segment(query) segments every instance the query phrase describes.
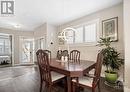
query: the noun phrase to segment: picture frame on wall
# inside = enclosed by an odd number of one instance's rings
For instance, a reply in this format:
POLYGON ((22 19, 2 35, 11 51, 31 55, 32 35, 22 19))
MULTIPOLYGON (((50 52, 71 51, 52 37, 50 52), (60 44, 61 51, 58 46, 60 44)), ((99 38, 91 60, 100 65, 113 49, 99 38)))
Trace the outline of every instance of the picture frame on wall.
POLYGON ((111 38, 111 41, 118 41, 118 17, 112 17, 114 18, 107 19, 102 21, 102 35, 104 38, 109 37, 111 38))

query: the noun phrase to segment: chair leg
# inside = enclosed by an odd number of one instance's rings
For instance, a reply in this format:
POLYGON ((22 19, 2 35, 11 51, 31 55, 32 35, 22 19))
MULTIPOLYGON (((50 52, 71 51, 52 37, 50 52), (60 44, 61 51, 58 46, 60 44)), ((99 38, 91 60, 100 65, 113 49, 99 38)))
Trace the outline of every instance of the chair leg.
POLYGON ((72 82, 72 92, 75 92, 75 83, 72 82))
POLYGON ((76 87, 79 92, 80 91, 79 84, 79 78, 76 78, 76 84, 77 82, 76 87))
POLYGON ((100 87, 100 80, 98 83, 98 91, 101 92, 100 87))
POLYGON ((64 92, 67 92, 67 81, 65 77, 64 81, 65 85, 64 83, 64 92))
POLYGON ((42 90, 43 82, 41 80, 40 85, 40 92, 42 92, 42 90))
POLYGON ((52 92, 52 85, 51 85, 48 87, 49 91, 50 92, 52 92))
POLYGON ((92 92, 95 92, 95 88, 92 88, 92 92))

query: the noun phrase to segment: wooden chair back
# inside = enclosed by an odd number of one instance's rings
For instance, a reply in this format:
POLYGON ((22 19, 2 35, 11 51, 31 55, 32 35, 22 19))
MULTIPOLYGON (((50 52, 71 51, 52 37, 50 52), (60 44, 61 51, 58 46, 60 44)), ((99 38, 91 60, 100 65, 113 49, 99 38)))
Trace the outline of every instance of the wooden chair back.
POLYGON ((62 50, 58 50, 57 53, 57 59, 60 60, 61 60, 62 54, 62 50))
POLYGON ((72 50, 70 53, 70 60, 79 61, 80 61, 80 51, 76 50, 72 50))
POLYGON ((62 56, 66 56, 69 57, 68 50, 63 50, 62 52, 62 56))
POLYGON ((40 49, 41 50, 39 50, 36 52, 38 64, 40 72, 41 81, 45 81, 46 84, 51 84, 51 79, 52 81, 51 77, 51 73, 49 64, 48 55, 47 53, 40 49))
POLYGON ((98 80, 99 81, 100 80, 100 76, 102 67, 103 59, 103 55, 102 51, 100 51, 97 56, 97 61, 96 62, 94 75, 95 77, 93 79, 93 84, 96 84, 98 80))
POLYGON ((51 60, 51 51, 47 50, 43 50, 44 52, 48 54, 49 60, 50 62, 51 60))

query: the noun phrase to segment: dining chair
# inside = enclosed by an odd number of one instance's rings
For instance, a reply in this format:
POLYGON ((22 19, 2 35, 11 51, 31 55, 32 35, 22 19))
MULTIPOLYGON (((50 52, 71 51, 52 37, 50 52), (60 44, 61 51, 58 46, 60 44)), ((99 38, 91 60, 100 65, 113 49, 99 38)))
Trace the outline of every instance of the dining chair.
POLYGON ((47 87, 49 91, 50 92, 52 92, 52 87, 54 90, 54 86, 53 88, 54 84, 55 84, 60 80, 64 79, 65 77, 66 76, 59 73, 51 71, 49 63, 48 54, 44 52, 44 51, 40 49, 41 50, 39 50, 36 52, 38 64, 39 68, 41 81, 40 84, 40 92, 42 92, 43 81, 45 83, 45 87, 47 87))
POLYGON ((103 57, 102 50, 99 54, 98 52, 97 59, 95 66, 93 67, 94 71, 95 69, 94 74, 89 74, 89 72, 87 72, 84 76, 77 78, 73 79, 72 82, 73 88, 73 92, 75 92, 75 87, 79 87, 77 88, 81 87, 86 88, 84 87, 89 88, 90 88, 92 92, 95 92, 96 87, 98 86, 99 92, 100 92, 100 76, 102 67, 103 57))
POLYGON ((62 52, 62 56, 65 56, 63 57, 67 56, 69 58, 68 50, 63 50, 62 52))
POLYGON ((76 50, 73 50, 70 52, 70 56, 69 60, 73 60, 75 62, 76 61, 80 61, 80 51, 76 50))
POLYGON ((49 59, 51 62, 51 51, 47 50, 43 50, 44 52, 48 54, 49 59))
POLYGON ((59 60, 61 60, 62 54, 62 50, 58 50, 57 53, 57 57, 55 57, 59 60))

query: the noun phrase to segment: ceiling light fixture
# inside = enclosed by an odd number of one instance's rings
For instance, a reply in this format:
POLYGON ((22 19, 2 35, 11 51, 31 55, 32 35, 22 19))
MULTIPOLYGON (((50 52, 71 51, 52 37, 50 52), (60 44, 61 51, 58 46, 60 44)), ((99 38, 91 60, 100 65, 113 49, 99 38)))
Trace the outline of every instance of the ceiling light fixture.
POLYGON ((14 25, 15 28, 19 28, 22 27, 18 24, 14 25))

